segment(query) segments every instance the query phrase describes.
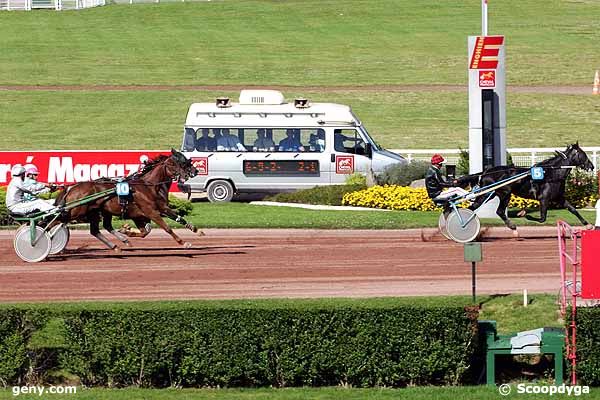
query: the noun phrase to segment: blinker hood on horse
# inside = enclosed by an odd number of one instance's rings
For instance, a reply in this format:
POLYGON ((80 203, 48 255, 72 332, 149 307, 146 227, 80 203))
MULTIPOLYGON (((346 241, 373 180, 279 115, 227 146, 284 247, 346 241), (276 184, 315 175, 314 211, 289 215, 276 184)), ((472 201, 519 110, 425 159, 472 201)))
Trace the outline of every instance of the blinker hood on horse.
POLYGON ((123 243, 129 245, 129 237, 145 237, 151 232, 151 222, 155 223, 172 236, 178 244, 190 247, 190 243, 185 242, 162 220, 165 216, 183 225, 194 232, 198 232, 197 228, 188 222, 169 207, 168 200, 169 189, 173 181, 181 182, 197 175, 197 171, 190 161, 179 151, 172 149, 170 155, 161 155, 147 162, 140 171, 129 176, 120 181, 107 178, 102 178, 92 181, 78 183, 65 189, 56 200, 56 204, 60 206, 96 193, 107 191, 107 195, 99 199, 68 210, 61 217, 61 222, 83 221, 90 223, 90 233, 111 249, 120 250, 117 246, 106 238, 100 231, 100 219, 104 228, 123 243), (133 220, 139 232, 132 231, 126 224, 121 230, 117 231, 112 227, 112 216, 119 216, 133 220), (128 188, 123 196, 118 196, 119 186, 123 189, 128 188))

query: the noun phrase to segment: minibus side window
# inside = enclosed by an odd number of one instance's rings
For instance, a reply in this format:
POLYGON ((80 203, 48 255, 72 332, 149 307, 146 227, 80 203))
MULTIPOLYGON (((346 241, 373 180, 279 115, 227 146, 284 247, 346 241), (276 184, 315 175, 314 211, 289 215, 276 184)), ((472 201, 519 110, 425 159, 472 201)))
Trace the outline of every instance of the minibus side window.
POLYGON ((275 151, 275 144, 272 138, 273 134, 272 129, 261 128, 253 129, 246 129, 247 135, 245 144, 246 148, 250 151, 259 152, 271 152, 275 151))
POLYGON ((215 135, 216 139, 217 151, 232 152, 243 152, 247 151, 246 147, 242 143, 244 136, 244 130, 236 128, 214 128, 213 131, 215 135))
MULTIPOLYGON (((281 152, 323 152, 325 148, 325 131, 320 128, 274 128, 272 131, 272 140, 275 145, 276 151, 281 152)), ((266 136, 269 137, 269 128, 266 131, 266 136)))
POLYGON ((354 154, 361 155, 366 155, 366 145, 363 139, 355 129, 334 129, 334 147, 335 151, 354 154))
POLYGON ((298 128, 274 128, 273 131, 273 141, 275 142, 276 148, 278 152, 303 152, 307 151, 307 143, 302 140, 301 130, 298 128))
POLYGON ((182 150, 185 152, 190 152, 195 150, 196 134, 193 128, 185 128, 184 130, 184 134, 182 150))
POLYGON ((322 152, 325 150, 326 138, 324 129, 319 128, 317 129, 308 130, 309 136, 309 141, 308 139, 309 147, 309 151, 314 152, 322 152))
POLYGON ((210 129, 206 128, 199 128, 196 132, 195 150, 200 151, 215 151, 217 146, 217 142, 214 134, 211 134, 210 129))

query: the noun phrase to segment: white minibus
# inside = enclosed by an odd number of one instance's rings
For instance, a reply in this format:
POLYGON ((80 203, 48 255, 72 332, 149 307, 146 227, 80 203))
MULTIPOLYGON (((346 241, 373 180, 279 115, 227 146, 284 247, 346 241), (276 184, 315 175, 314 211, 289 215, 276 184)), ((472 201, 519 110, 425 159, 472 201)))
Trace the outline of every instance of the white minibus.
POLYGON ((272 90, 241 90, 239 103, 233 103, 227 98, 217 98, 215 103, 195 103, 190 106, 185 123, 182 150, 198 169, 198 175, 185 183, 179 189, 190 192, 206 192, 210 202, 229 202, 236 193, 277 192, 296 190, 322 185, 343 184, 348 176, 356 172, 367 174, 370 170, 375 174, 381 173, 387 166, 398 163, 408 163, 403 157, 384 149, 373 140, 349 106, 329 103, 312 103, 305 99, 296 99, 291 103, 286 102, 281 92, 272 90))

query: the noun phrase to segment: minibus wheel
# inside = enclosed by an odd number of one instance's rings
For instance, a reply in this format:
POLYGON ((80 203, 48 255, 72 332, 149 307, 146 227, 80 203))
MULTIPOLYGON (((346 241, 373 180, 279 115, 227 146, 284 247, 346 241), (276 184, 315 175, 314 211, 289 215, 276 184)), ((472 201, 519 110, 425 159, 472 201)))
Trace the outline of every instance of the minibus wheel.
POLYGON ((232 200, 234 194, 234 190, 233 186, 229 181, 223 180, 216 180, 209 183, 207 190, 207 196, 210 202, 228 202, 232 200))

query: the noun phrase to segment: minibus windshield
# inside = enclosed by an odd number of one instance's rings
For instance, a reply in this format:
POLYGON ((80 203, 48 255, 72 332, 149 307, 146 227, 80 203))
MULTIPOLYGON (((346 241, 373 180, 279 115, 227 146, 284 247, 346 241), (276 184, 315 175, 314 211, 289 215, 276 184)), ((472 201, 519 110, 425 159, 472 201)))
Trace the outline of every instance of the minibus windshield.
POLYGON ((358 127, 366 141, 372 145, 373 150, 379 150, 383 148, 370 136, 365 127, 362 124, 358 127))

